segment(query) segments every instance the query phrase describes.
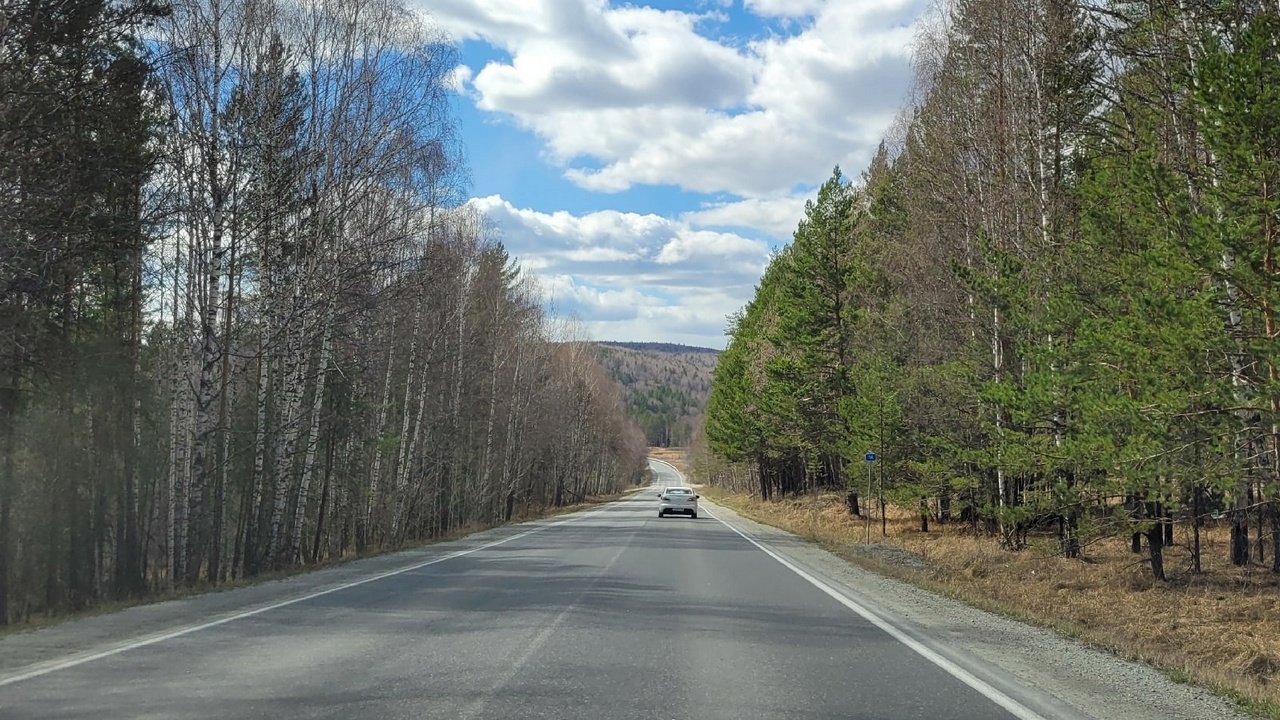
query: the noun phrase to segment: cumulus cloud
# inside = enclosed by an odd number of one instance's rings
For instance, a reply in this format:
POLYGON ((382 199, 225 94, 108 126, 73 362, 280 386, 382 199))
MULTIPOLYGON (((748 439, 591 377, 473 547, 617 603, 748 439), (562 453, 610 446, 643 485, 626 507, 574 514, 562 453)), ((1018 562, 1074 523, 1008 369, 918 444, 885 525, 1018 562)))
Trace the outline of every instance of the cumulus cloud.
POLYGON ((679 335, 684 342, 721 347, 726 317, 748 302, 754 290, 754 284, 769 260, 768 244, 730 232, 701 229, 681 219, 669 219, 654 215, 605 211, 576 215, 561 211, 549 213, 518 207, 498 196, 472 199, 471 204, 486 215, 511 255, 538 278, 557 313, 577 315, 594 336, 604 339, 670 339, 679 335))
POLYGON ((758 257, 762 243, 733 234, 709 231, 685 231, 677 234, 667 242, 657 254, 656 262, 662 265, 675 265, 696 260, 714 262, 721 269, 725 260, 754 258, 758 257))
POLYGON ((804 215, 804 209, 807 198, 793 195, 775 198, 750 198, 738 201, 707 204, 701 209, 682 214, 681 219, 695 227, 732 228, 746 228, 760 230, 781 241, 789 239, 804 215))
POLYGON ((746 9, 758 15, 768 17, 786 17, 790 18, 807 16, 816 12, 822 7, 824 0, 744 0, 744 5, 746 9))
POLYGON ((904 97, 910 78, 908 49, 925 0, 747 0, 745 9, 758 15, 795 20, 795 33, 766 36, 734 48, 708 37, 704 29, 725 19, 714 3, 699 4, 706 12, 684 12, 595 0, 433 0, 430 12, 456 36, 481 39, 507 51, 509 58, 491 61, 468 78, 480 108, 509 116, 541 137, 568 179, 591 191, 618 192, 639 184, 668 184, 699 192, 724 192, 751 198, 775 196, 822 182, 833 163, 858 168, 868 160, 904 97))
POLYGON ((457 92, 465 92, 468 85, 471 81, 473 74, 472 70, 468 67, 464 65, 458 65, 450 72, 445 81, 447 86, 457 92))

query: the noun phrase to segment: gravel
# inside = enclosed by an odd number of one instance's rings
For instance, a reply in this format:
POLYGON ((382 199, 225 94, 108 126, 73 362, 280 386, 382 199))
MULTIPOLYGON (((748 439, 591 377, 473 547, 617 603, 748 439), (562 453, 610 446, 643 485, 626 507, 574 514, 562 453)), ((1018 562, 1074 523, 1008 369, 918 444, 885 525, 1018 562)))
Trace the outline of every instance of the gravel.
MULTIPOLYGON (((781 530, 745 518, 729 509, 704 499, 718 517, 814 575, 846 592, 850 597, 914 636, 932 638, 939 646, 955 649, 969 657, 953 658, 987 676, 1005 674, 1017 685, 1034 689, 1071 708, 1061 715, 1109 720, 1244 720, 1249 717, 1228 701, 1201 687, 1174 682, 1151 666, 1125 660, 1053 632, 984 611, 900 581, 870 572, 781 530)), ((893 563, 924 566, 924 559, 908 551, 884 545, 859 550, 893 563)))

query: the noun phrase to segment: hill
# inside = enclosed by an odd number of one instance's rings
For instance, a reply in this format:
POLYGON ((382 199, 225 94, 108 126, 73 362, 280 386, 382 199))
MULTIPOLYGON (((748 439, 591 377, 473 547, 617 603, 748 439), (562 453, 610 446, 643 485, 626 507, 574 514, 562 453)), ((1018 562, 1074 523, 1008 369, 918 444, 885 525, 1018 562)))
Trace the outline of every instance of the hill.
POLYGON ((700 423, 709 394, 713 370, 720 352, 712 349, 664 343, 631 343, 603 342, 597 344, 601 363, 622 387, 628 406, 628 414, 633 417, 645 433, 647 442, 653 446, 687 445, 695 427, 700 423))
POLYGON ((706 354, 718 356, 720 351, 716 349, 678 344, 654 342, 625 342, 603 341, 596 344, 612 347, 634 350, 658 353, 683 354, 706 354))

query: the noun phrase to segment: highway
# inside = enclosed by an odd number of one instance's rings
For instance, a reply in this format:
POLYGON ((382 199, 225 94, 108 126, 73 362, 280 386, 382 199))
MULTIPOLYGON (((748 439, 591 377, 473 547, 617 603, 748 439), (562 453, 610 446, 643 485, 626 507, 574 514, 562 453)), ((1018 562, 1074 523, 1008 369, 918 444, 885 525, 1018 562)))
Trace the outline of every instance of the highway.
MULTIPOLYGON (((965 659, 964 650, 940 645, 788 558, 786 549, 750 538, 716 517, 714 506, 704 505, 700 519, 658 518, 653 488, 598 508, 521 527, 481 544, 443 546, 411 563, 238 612, 232 611, 169 632, 111 643, 36 665, 0 672, 0 718, 221 718, 580 718, 586 720, 704 718, 853 718, 865 720, 988 720, 1078 717, 1055 701, 965 659)), ((659 485, 680 480, 670 467, 654 464, 659 485)))

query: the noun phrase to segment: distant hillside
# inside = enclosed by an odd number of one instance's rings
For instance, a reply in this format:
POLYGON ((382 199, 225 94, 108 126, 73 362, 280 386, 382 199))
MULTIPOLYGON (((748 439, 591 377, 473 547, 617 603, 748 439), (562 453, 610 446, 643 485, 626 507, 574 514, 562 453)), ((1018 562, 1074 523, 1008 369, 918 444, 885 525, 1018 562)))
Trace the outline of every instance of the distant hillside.
POLYGON ((665 343, 609 343, 597 343, 601 363, 623 388, 628 405, 628 412, 642 428, 650 445, 658 446, 687 445, 694 429, 701 420, 709 394, 712 375, 719 354, 718 350, 665 343))
POLYGON ((709 348, 669 343, 639 342, 621 342, 603 341, 596 344, 613 347, 650 352, 680 354, 684 353, 693 354, 704 354, 717 355, 721 351, 709 348))

